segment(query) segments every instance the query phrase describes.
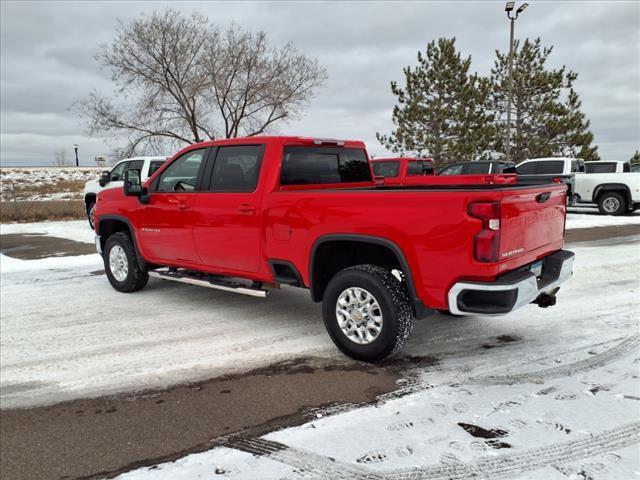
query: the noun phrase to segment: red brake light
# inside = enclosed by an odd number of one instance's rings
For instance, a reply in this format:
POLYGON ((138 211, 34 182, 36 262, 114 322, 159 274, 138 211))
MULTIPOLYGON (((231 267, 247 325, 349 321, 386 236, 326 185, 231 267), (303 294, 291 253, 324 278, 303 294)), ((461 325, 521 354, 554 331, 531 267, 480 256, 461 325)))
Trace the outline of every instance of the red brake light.
POLYGON ((500 235, 500 202, 478 202, 469 204, 468 209, 469 215, 483 221, 483 229, 474 236, 474 255, 477 261, 484 262, 497 262, 499 259, 500 235))

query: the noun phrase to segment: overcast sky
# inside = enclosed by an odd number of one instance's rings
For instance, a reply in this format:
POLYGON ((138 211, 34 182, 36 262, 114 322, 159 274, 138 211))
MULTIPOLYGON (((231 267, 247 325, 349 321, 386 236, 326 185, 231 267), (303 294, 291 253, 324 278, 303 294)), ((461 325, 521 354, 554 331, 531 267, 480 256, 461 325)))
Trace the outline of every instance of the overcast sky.
MULTIPOLYGON (((84 123, 68 110, 73 101, 95 89, 107 93, 113 90, 108 71, 102 70, 93 58, 99 44, 112 40, 117 18, 126 21, 143 13, 170 6, 188 13, 197 10, 207 15, 212 22, 225 26, 233 22, 252 30, 265 30, 278 46, 291 40, 300 51, 315 57, 328 69, 329 79, 311 103, 304 119, 278 127, 282 133, 366 140, 370 153, 385 154, 384 148, 375 140, 375 131, 389 133, 394 99, 390 92, 389 80, 402 80, 402 67, 416 64, 416 52, 434 38, 455 36, 461 53, 472 56, 474 70, 486 75, 493 64, 495 49, 508 50, 508 27, 503 2, 339 2, 332 3, 298 2, 264 3, 162 2, 4 2, 0 3, 1 29, 0 128, 1 140, 0 165, 49 165, 55 149, 66 148, 68 158, 72 156, 73 144, 78 143, 81 164, 93 164, 93 157, 111 152, 102 139, 86 137, 84 123)), ((602 158, 627 160, 640 145, 640 2, 530 1, 531 5, 516 22, 516 38, 540 36, 544 44, 555 46, 550 60, 552 66, 565 65, 579 74, 576 85, 602 158)))

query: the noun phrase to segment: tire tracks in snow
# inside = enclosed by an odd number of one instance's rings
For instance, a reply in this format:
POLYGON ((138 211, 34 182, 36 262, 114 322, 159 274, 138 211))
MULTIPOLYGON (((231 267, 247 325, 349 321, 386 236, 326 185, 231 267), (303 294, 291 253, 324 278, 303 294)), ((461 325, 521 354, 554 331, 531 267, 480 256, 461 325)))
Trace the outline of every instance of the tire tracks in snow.
POLYGON ((359 467, 307 451, 293 448, 281 443, 260 438, 250 438, 239 440, 226 446, 259 456, 265 456, 270 459, 294 467, 303 477, 312 478, 323 478, 339 480, 384 480, 384 476, 359 467))
MULTIPOLYGON (((640 344, 640 335, 636 334, 626 338, 619 343, 601 353, 592 356, 588 358, 558 366, 534 371, 496 376, 478 376, 456 379, 446 385, 453 383, 461 386, 466 385, 490 385, 513 384, 532 382, 540 383, 548 379, 571 375, 601 367, 635 350, 640 344)), ((333 415, 372 405, 377 405, 415 393, 438 387, 443 384, 432 384, 425 382, 419 378, 420 368, 408 370, 408 377, 404 379, 400 387, 392 392, 377 395, 372 402, 338 404, 309 410, 304 416, 310 420, 333 415)), ((580 348, 588 351, 592 346, 580 348)), ((566 351, 573 351, 577 350, 572 348, 566 351)))
POLYGON ((603 366, 612 361, 627 354, 637 348, 640 344, 640 335, 632 335, 615 346, 601 353, 585 359, 559 366, 528 372, 496 376, 474 377, 467 379, 464 383, 471 384, 492 385, 526 383, 533 380, 537 381, 566 376, 570 376, 574 374, 594 369, 603 366))
POLYGON ((494 478, 514 475, 539 469, 551 465, 564 464, 627 447, 640 443, 640 422, 634 422, 613 429, 574 440, 497 456, 486 455, 470 462, 454 462, 423 467, 375 472, 304 450, 290 447, 285 444, 261 438, 252 438, 235 441, 227 446, 294 467, 298 473, 307 478, 371 480, 468 480, 480 478, 494 478))
POLYGON ((511 477, 516 474, 535 470, 550 465, 568 463, 640 443, 640 422, 634 422, 609 430, 579 439, 526 450, 520 453, 514 453, 497 456, 484 456, 472 462, 447 464, 401 471, 389 472, 385 478, 396 480, 460 480, 475 479, 479 477, 492 478, 504 476, 511 477))

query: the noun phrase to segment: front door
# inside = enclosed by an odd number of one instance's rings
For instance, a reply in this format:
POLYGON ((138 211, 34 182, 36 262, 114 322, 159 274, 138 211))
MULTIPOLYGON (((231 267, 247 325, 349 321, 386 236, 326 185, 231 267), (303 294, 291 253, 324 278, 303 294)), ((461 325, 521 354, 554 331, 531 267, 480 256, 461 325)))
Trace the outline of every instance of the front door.
POLYGON ((197 149, 186 152, 170 164, 153 183, 150 187, 149 203, 145 206, 140 234, 140 241, 143 253, 150 261, 162 264, 180 264, 186 262, 199 263, 193 238, 193 206, 199 187, 199 178, 204 165, 207 149, 197 149))
POLYGON ((209 267, 230 273, 255 272, 259 270, 261 262, 261 248, 260 235, 261 219, 257 187, 264 149, 264 145, 234 145, 217 148, 212 168, 206 169, 211 172, 207 189, 196 196, 193 211, 194 237, 197 252, 203 263, 209 267))

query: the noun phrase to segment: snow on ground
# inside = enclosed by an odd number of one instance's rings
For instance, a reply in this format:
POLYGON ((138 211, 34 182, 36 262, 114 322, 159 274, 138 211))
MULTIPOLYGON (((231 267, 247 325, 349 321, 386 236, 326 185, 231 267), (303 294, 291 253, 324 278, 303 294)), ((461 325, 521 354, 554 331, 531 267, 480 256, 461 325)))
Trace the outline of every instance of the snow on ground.
MULTIPOLYGON (((122 475, 120 479, 265 478, 493 478, 548 479, 587 478, 637 478, 640 465, 638 445, 640 402, 639 359, 640 287, 640 235, 569 246, 576 253, 575 276, 561 288, 556 306, 545 310, 532 305, 506 316, 458 318, 436 315, 418 322, 404 354, 437 359, 433 366, 421 367, 399 385, 400 393, 384 395, 376 405, 320 410, 317 419, 303 425, 194 455, 150 469, 144 468, 122 475)), ((310 302, 307 291, 291 288, 275 291, 265 300, 152 279, 145 290, 131 295, 115 292, 101 273, 102 263, 98 255, 22 261, 0 256, 1 305, 0 372, 1 408, 22 407, 119 392, 129 392, 207 378, 302 356, 343 359, 325 333, 319 306, 310 302)), ((40 224, 2 225, 0 233, 42 233, 90 242, 93 234, 84 222, 49 222, 40 224)))
MULTIPOLYGON (((596 242, 573 248, 576 254, 575 276, 560 292, 558 305, 548 311, 529 306, 503 318, 446 318, 438 316, 419 323, 406 352, 412 355, 430 354, 439 360, 436 365, 416 370, 415 377, 399 385, 400 393, 383 395, 375 405, 318 410, 317 418, 301 426, 277 431, 260 438, 246 439, 151 468, 142 468, 119 476, 120 480, 233 478, 237 479, 314 478, 341 479, 462 479, 495 478, 552 480, 573 479, 637 479, 640 471, 640 393, 639 368, 640 276, 636 262, 629 262, 629 238, 616 241, 596 242)), ((633 248, 638 259, 640 237, 633 238, 633 248)))
POLYGON ((568 212, 566 225, 566 229, 612 226, 632 224, 640 224, 640 210, 620 216, 612 216, 600 214, 597 208, 591 207, 569 207, 568 212))

